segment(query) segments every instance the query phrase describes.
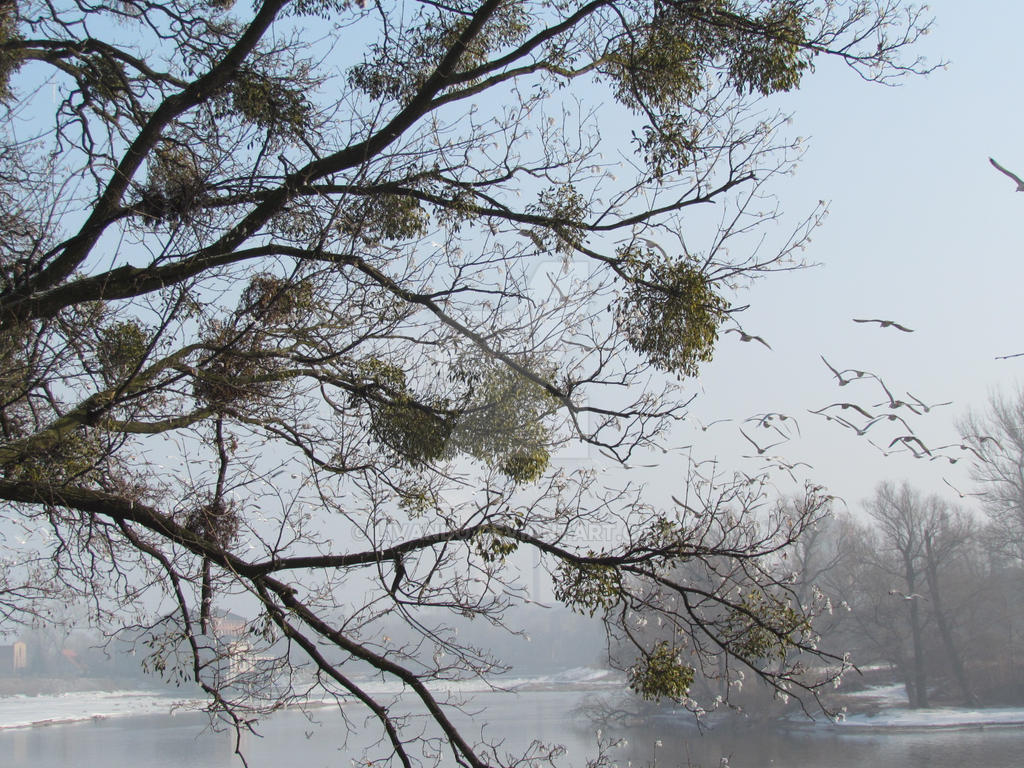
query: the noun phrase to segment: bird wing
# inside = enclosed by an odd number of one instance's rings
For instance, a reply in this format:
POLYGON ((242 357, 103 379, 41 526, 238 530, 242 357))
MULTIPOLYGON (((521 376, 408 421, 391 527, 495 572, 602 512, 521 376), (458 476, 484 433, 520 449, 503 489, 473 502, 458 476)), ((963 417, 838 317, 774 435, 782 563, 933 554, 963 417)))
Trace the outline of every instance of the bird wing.
POLYGON ((913 330, 894 321, 882 319, 862 319, 854 318, 853 321, 857 323, 878 323, 882 328, 893 327, 905 332, 913 332, 913 330))
POLYGON ((661 245, 655 241, 645 237, 638 238, 650 247, 650 248, 655 249, 661 253, 666 259, 669 258, 667 253, 661 245))
POLYGON ((865 409, 858 405, 853 403, 843 403, 837 403, 832 405, 837 405, 844 409, 852 409, 858 412, 870 420, 876 417, 865 410, 865 409))
POLYGON ((1024 181, 1018 176, 1001 165, 990 156, 989 161, 994 167, 1017 183, 1017 191, 1024 191, 1024 181))
POLYGON ((845 381, 839 371, 831 365, 823 355, 819 355, 821 359, 826 366, 839 381, 841 385, 845 383, 845 381))
POLYGON ((739 328, 729 328, 724 331, 724 333, 734 332, 740 335, 740 340, 744 342, 756 341, 762 344, 771 351, 772 348, 769 343, 765 341, 762 337, 748 333, 739 328))

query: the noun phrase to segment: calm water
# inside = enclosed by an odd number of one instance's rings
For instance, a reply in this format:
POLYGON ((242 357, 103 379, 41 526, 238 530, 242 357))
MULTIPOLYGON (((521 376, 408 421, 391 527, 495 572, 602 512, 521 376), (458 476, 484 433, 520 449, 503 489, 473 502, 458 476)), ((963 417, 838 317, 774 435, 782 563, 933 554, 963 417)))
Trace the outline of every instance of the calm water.
MULTIPOLYGON (((652 725, 618 730, 607 728, 605 735, 624 737, 630 742, 613 753, 621 767, 631 761, 633 768, 693 766, 717 768, 725 755, 731 768, 989 768, 1020 768, 1024 763, 1024 729, 997 729, 877 734, 837 734, 802 730, 783 732, 731 725, 700 734, 664 719, 652 725)), ((0 765, 10 768, 236 768, 242 765, 233 754, 233 738, 227 734, 201 732, 206 721, 202 715, 189 714, 172 717, 159 715, 128 717, 72 725, 0 731, 0 765)), ((573 708, 590 695, 577 692, 535 692, 514 696, 491 694, 474 696, 473 705, 486 705, 486 714, 462 719, 462 724, 494 742, 499 754, 526 748, 532 739, 564 743, 569 753, 558 761, 561 766, 582 766, 595 751, 593 726, 573 715, 573 708)), ((338 710, 315 711, 317 722, 312 724, 296 711, 277 714, 261 725, 262 738, 247 737, 242 745, 252 768, 311 768, 348 766, 377 731, 352 709, 352 731, 345 746, 338 710)))

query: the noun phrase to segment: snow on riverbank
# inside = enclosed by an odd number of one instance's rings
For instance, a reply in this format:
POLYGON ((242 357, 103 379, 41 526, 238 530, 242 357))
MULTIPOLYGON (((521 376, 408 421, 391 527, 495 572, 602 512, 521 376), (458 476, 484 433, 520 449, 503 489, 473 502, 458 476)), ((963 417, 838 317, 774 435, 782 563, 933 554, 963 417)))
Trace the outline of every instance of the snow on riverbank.
MULTIPOLYGON (((85 691, 54 694, 0 696, 0 729, 64 725, 117 717, 145 715, 166 715, 178 712, 202 710, 204 702, 198 699, 184 700, 158 692, 122 690, 118 691, 85 691)), ((436 692, 469 695, 488 692, 496 689, 525 692, 590 690, 613 687, 621 689, 623 685, 622 675, 606 670, 582 667, 543 676, 497 678, 491 681, 476 679, 432 682, 427 686, 436 692)), ((377 696, 398 696, 408 692, 401 684, 376 678, 359 682, 364 691, 377 696)), ((336 706, 337 702, 333 700, 319 703, 325 706, 336 706)))
MULTIPOLYGON (((506 675, 489 678, 471 678, 455 680, 434 680, 425 682, 427 688, 433 692, 457 695, 468 695, 498 691, 520 692, 573 691, 612 689, 622 690, 625 686, 625 678, 620 672, 588 667, 579 667, 547 675, 521 676, 506 675)), ((400 681, 390 680, 382 681, 378 676, 355 680, 366 693, 379 696, 398 695, 412 691, 400 681)))
POLYGON ((867 701, 888 707, 899 707, 906 704, 907 699, 905 686, 901 684, 872 686, 861 690, 842 694, 844 699, 867 701))
POLYGON ((199 700, 183 701, 157 692, 135 691, 113 691, 105 692, 89 691, 31 696, 19 695, 0 697, 0 729, 61 725, 117 717, 153 714, 172 714, 178 711, 196 710, 204 705, 199 700))
POLYGON ((560 690, 570 690, 612 688, 622 689, 625 685, 625 678, 620 672, 587 667, 578 667, 551 675, 536 677, 518 678, 507 683, 500 683, 502 687, 525 691, 560 690))
POLYGON ((858 714, 841 718, 835 727, 845 730, 867 729, 908 730, 1002 727, 1024 727, 1024 708, 976 708, 938 707, 928 709, 914 710, 899 708, 884 710, 874 715, 858 714))
MULTIPOLYGON (((843 695, 851 712, 834 723, 819 717, 815 722, 800 719, 789 720, 788 725, 798 727, 825 728, 835 732, 873 732, 939 729, 973 729, 991 727, 1024 727, 1024 708, 974 708, 940 707, 924 710, 912 710, 904 707, 905 695, 902 685, 872 687, 843 695)), ((0 729, 65 725, 109 718, 145 715, 164 715, 201 710, 205 702, 197 699, 183 700, 160 692, 123 690, 103 692, 92 691, 57 694, 0 696, 0 729)), ((470 695, 498 689, 527 692, 600 690, 605 688, 622 689, 623 681, 621 675, 598 669, 582 667, 544 676, 497 678, 492 686, 480 679, 432 683, 430 687, 435 691, 470 695)), ((374 696, 398 696, 404 692, 399 685, 378 680, 363 680, 362 687, 374 696)), ((322 703, 336 707, 337 701, 322 703)))
MULTIPOLYGON (((818 718, 812 725, 829 727, 839 731, 894 731, 944 729, 973 729, 989 727, 1024 727, 1024 708, 1016 707, 938 707, 914 710, 906 706, 906 692, 902 684, 869 687, 863 690, 843 694, 842 699, 848 711, 834 722, 818 718)), ((794 721, 797 726, 807 722, 794 721)))

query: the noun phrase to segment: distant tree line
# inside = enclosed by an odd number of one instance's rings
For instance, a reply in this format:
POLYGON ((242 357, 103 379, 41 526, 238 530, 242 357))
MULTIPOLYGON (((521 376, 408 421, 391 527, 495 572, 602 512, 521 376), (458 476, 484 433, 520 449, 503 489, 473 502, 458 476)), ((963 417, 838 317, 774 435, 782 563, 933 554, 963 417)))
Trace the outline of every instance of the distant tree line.
MULTIPOLYGON (((871 498, 841 514, 832 514, 832 499, 821 489, 777 506, 772 519, 796 518, 817 520, 798 540, 780 549, 773 563, 778 602, 812 609, 817 646, 833 652, 845 651, 869 681, 891 677, 905 686, 908 706, 919 708, 939 705, 1024 704, 1024 386, 1010 394, 995 394, 982 412, 969 412, 959 423, 962 451, 971 457, 974 486, 958 504, 938 495, 925 493, 905 482, 880 481, 871 498)), ((753 710, 786 691, 742 690, 735 670, 704 666, 692 689, 753 710)), ((660 639, 672 653, 699 657, 700 649, 681 642, 673 628, 649 622, 642 607, 629 626, 632 632, 660 639)), ((726 588, 712 560, 683 566, 690 583, 704 583, 745 598, 744 579, 733 571, 726 588)), ((749 627, 735 627, 754 645, 758 634, 749 627)), ((783 668, 790 659, 780 656, 775 661, 783 668)), ((651 595, 652 603, 672 596, 651 595)))
POLYGON ((926 495, 908 485, 882 482, 865 506, 866 520, 849 515, 833 520, 815 543, 822 551, 805 556, 831 565, 822 575, 820 589, 836 605, 827 626, 820 627, 825 645, 846 647, 860 665, 889 664, 905 685, 909 704, 914 708, 942 704, 1013 703, 1024 701, 1024 660, 1013 650, 1020 646, 1024 624, 1024 602, 1019 597, 1024 571, 1021 561, 1006 557, 991 522, 935 495, 926 495))

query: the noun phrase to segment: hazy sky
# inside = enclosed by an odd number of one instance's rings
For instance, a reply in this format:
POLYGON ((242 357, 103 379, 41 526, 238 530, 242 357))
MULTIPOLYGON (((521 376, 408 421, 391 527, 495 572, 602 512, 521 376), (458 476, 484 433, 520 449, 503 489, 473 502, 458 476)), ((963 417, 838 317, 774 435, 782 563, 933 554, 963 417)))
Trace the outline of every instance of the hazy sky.
MULTIPOLYGON (((949 66, 926 77, 909 77, 898 87, 872 86, 839 62, 822 59, 797 92, 771 102, 793 113, 792 135, 807 137, 807 152, 795 175, 774 185, 789 226, 811 212, 820 199, 829 202, 830 213, 805 256, 822 266, 768 277, 739 298, 752 307, 740 316, 744 329, 769 341, 772 351, 727 333, 696 383, 703 395, 694 403, 692 424, 679 429, 671 443, 677 446, 693 443, 693 458, 721 457, 723 466, 738 466, 750 449, 732 421, 702 432, 697 423, 775 410, 798 418, 804 437, 769 452, 814 465, 807 476, 822 482, 856 509, 880 479, 910 479, 922 489, 957 498, 943 480, 968 491, 967 457, 955 465, 913 459, 909 453, 885 457, 864 439, 806 412, 843 399, 870 407, 884 399, 881 389, 868 381, 839 388, 819 357, 823 355, 838 367, 870 370, 880 374, 897 398, 910 392, 928 402, 954 401, 914 423, 914 429, 930 447, 957 440, 955 421, 969 407, 982 407, 991 390, 1024 381, 1024 358, 996 361, 995 356, 1024 351, 1022 316, 1024 194, 988 164, 989 155, 1024 176, 1024 144, 1019 139, 1024 109, 1019 92, 1024 63, 1019 40, 1024 25, 1024 3, 1008 0, 975 3, 940 0, 931 4, 936 25, 916 50, 934 62, 946 60, 949 66), (891 318, 916 330, 912 334, 851 322, 853 318, 891 318)), ((668 457, 664 468, 639 473, 670 489, 677 457, 668 457)), ((768 435, 747 424, 754 437, 768 435)))
MULTIPOLYGON (((989 155, 1024 175, 1024 146, 1019 139, 1024 116, 1019 90, 1024 67, 1019 31, 1024 28, 1024 4, 1012 2, 967 3, 945 0, 930 5, 937 22, 920 50, 932 60, 948 60, 948 68, 892 88, 864 84, 852 70, 824 61, 797 94, 787 97, 784 109, 793 111, 793 134, 808 138, 808 151, 796 174, 776 186, 782 207, 794 222, 820 199, 829 202, 830 214, 805 255, 821 267, 769 277, 746 294, 753 307, 741 316, 745 330, 765 337, 773 351, 729 333, 720 340, 716 357, 699 378, 703 394, 693 413, 703 420, 775 410, 798 417, 804 438, 768 452, 815 465, 811 474, 856 509, 880 479, 908 479, 922 489, 960 501, 942 478, 968 491, 967 462, 913 460, 909 453, 885 457, 862 438, 806 412, 840 400, 871 406, 886 400, 880 386, 866 381, 840 389, 818 356, 822 354, 838 367, 864 369, 880 374, 897 399, 909 392, 928 402, 954 401, 914 422, 914 430, 932 447, 957 440, 955 421, 969 406, 981 407, 994 387, 1010 388, 1024 378, 1024 359, 994 360, 996 356, 1023 351, 1021 287, 1024 283, 1023 193, 988 164, 989 155), (914 329, 914 334, 851 322, 855 318, 891 318, 914 329)), ((732 424, 679 432, 679 444, 696 440, 694 457, 749 455, 750 447, 732 424)), ((884 444, 901 432, 889 430, 884 444)), ((881 440, 883 429, 868 432, 881 440)))

